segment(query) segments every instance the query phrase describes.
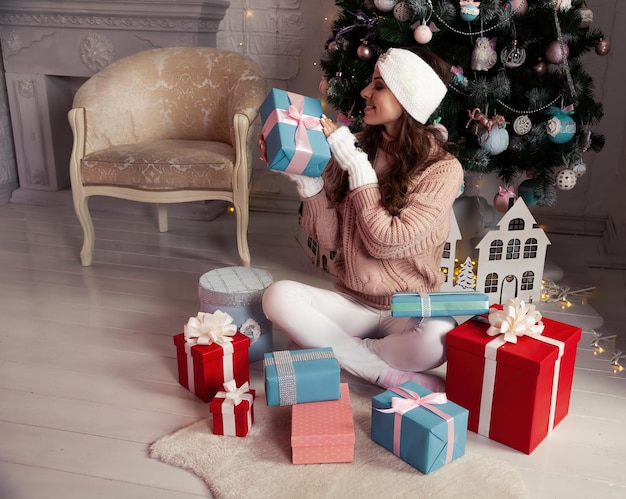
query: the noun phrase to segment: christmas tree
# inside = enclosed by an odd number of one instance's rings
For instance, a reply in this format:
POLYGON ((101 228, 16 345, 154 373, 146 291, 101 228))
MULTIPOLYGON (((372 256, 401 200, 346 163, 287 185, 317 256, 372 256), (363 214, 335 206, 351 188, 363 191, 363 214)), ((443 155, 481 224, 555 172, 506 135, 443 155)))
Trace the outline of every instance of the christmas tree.
POLYGON ((582 0, 484 0, 480 2, 451 0, 335 0, 339 9, 321 63, 324 74, 319 88, 339 114, 339 120, 348 123, 354 131, 360 130, 364 102, 359 93, 370 79, 377 58, 388 48, 422 45, 436 53, 451 65, 451 81, 447 95, 434 118, 447 128, 450 140, 459 145, 459 158, 465 170, 481 173, 495 173, 507 187, 521 178, 517 193, 530 205, 550 206, 556 203, 557 187, 569 191, 586 169, 582 153, 602 150, 605 138, 591 129, 603 118, 602 105, 594 100, 592 78, 585 70, 581 60, 584 55, 595 50, 598 55, 607 55, 611 46, 600 30, 592 26, 593 13, 582 0))
POLYGON ((455 288, 459 288, 463 289, 472 290, 475 288, 473 265, 471 258, 467 257, 461 267, 458 275, 456 278, 455 288))

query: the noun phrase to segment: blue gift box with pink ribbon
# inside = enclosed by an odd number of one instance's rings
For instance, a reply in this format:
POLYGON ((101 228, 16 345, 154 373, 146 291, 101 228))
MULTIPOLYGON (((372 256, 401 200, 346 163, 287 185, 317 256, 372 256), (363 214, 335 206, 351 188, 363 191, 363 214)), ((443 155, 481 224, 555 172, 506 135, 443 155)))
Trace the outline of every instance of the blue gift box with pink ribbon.
POLYGON ((268 163, 270 169, 313 177, 320 177, 331 157, 330 148, 323 132, 319 121, 322 115, 322 108, 321 101, 295 93, 273 88, 259 109, 262 122, 262 130, 260 140, 261 151, 268 163))
POLYGON ((468 410, 448 400, 445 393, 435 393, 413 382, 405 382, 372 398, 371 439, 423 473, 427 474, 464 455, 466 441, 468 418, 468 410))

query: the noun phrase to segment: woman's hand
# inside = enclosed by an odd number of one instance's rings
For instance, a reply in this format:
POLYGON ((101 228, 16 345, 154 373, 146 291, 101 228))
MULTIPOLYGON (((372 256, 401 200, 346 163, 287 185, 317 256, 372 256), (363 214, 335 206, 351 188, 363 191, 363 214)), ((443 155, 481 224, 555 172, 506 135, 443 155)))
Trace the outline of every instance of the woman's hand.
POLYGON ((321 127, 322 125, 322 130, 326 137, 329 137, 333 132, 337 130, 338 126, 330 119, 327 116, 323 115, 320 119, 321 127))

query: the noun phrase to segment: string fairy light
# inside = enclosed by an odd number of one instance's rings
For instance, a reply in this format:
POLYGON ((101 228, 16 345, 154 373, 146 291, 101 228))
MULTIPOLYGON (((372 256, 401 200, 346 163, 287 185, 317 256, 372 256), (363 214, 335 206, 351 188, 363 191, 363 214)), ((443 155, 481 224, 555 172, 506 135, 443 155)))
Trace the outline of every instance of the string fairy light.
POLYGON ((557 285, 554 281, 544 278, 542 282, 542 289, 541 300, 547 302, 561 302, 563 309, 573 306, 572 302, 567 298, 573 295, 579 295, 590 292, 596 288, 594 287, 588 287, 572 291, 569 287, 566 286, 562 287, 557 285))
POLYGON ((626 354, 619 350, 618 350, 614 352, 612 358, 611 356, 610 364, 615 372, 619 371, 620 372, 624 370, 625 368, 620 362, 624 359, 626 359, 626 354))
POLYGON ((601 343, 611 340, 615 340, 617 336, 615 335, 603 335, 598 333, 592 329, 592 339, 590 343, 594 350, 594 356, 605 351, 604 347, 601 343))

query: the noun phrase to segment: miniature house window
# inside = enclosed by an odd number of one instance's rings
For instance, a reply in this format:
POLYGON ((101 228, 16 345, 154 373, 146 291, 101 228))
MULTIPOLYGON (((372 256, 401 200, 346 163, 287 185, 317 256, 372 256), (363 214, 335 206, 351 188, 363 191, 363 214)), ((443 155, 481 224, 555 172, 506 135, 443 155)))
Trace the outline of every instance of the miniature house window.
POLYGON ((507 250, 506 259, 508 260, 515 259, 519 259, 521 243, 519 239, 513 239, 508 242, 507 246, 507 250))
POLYGON ((451 252, 451 244, 450 242, 446 242, 443 249, 443 253, 442 257, 448 259, 450 258, 451 252))
POLYGON ((509 230, 512 231, 516 230, 519 231, 524 230, 525 226, 525 222, 523 218, 515 218, 510 221, 509 226, 509 230))
POLYGON ((444 276, 444 282, 448 282, 448 279, 449 271, 448 267, 441 267, 441 271, 444 276))
POLYGON ((489 256, 489 260, 501 260, 502 258, 503 246, 503 242, 500 240, 496 240, 491 243, 490 247, 489 256))
POLYGON ((530 238, 526 240, 524 248, 524 253, 523 258, 537 258, 538 242, 536 238, 530 238))
POLYGON ((532 290, 534 287, 534 272, 530 271, 527 271, 523 273, 522 277, 521 290, 532 290))
POLYGON ((317 240, 311 237, 309 237, 307 241, 308 246, 314 255, 317 255, 317 240))
POLYGON ((485 281, 484 292, 487 293, 493 293, 497 292, 498 288, 498 277, 497 273, 491 273, 486 276, 485 281))

